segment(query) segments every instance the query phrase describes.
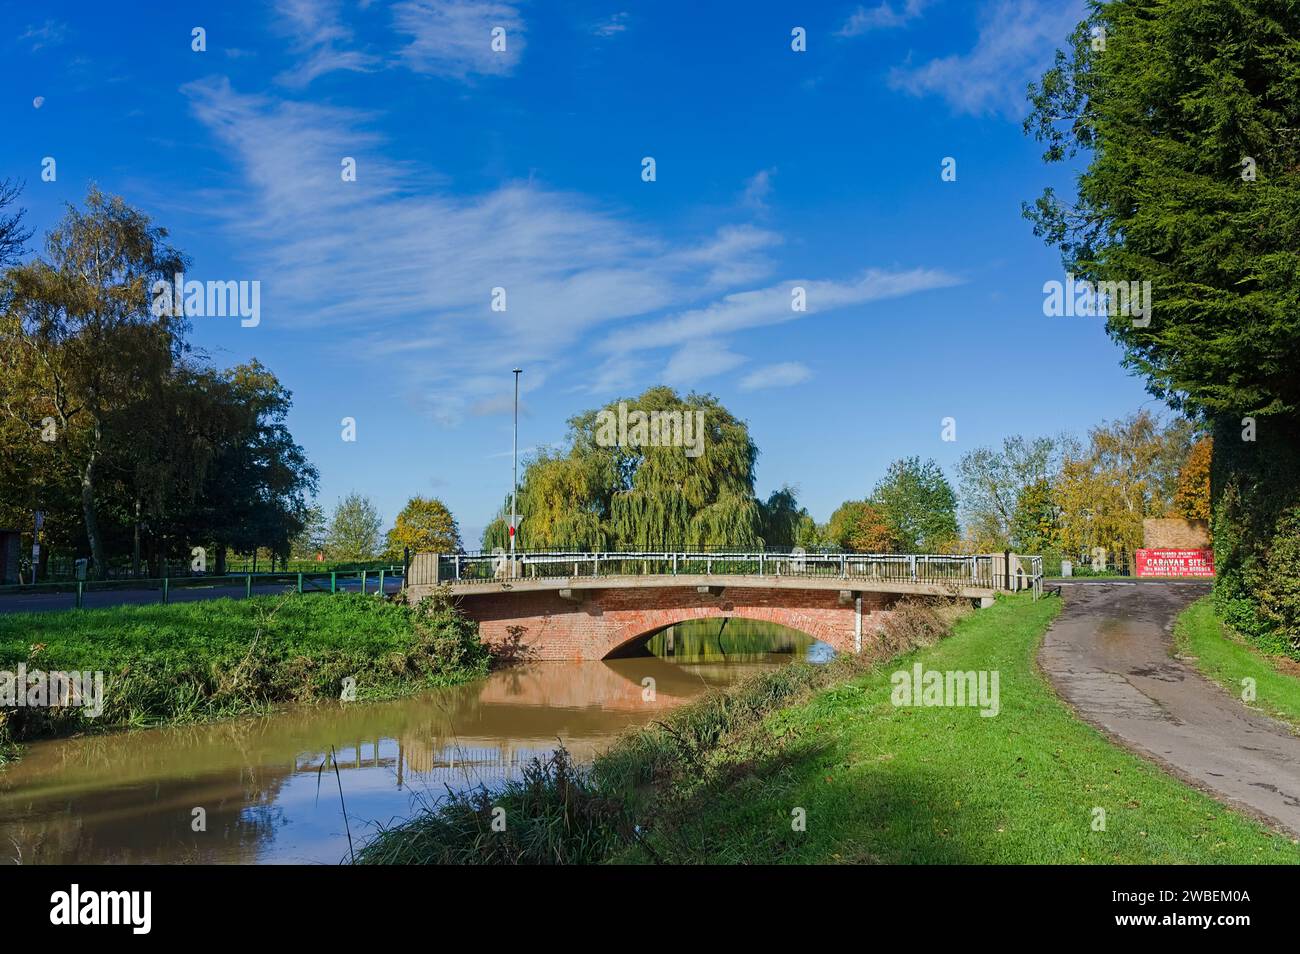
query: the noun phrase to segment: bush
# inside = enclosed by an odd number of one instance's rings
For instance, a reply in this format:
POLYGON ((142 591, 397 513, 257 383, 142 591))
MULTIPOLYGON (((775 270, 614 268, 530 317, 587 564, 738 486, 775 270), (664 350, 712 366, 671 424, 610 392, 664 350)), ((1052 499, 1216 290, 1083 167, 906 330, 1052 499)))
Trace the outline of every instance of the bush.
POLYGON ((1214 593, 1217 615, 1265 651, 1300 658, 1300 611, 1297 607, 1297 585, 1300 539, 1300 425, 1282 418, 1260 416, 1257 421, 1254 441, 1243 440, 1241 424, 1235 417, 1216 420, 1211 478, 1212 520, 1216 575, 1214 593))
POLYGON ((1284 513, 1275 524, 1273 534, 1261 564, 1262 571, 1255 582, 1260 614, 1272 629, 1272 634, 1278 642, 1285 642, 1285 649, 1290 655, 1300 657, 1300 507, 1293 507, 1284 513))
POLYGON ((489 651, 481 642, 477 624, 461 614, 452 601, 449 587, 444 587, 421 599, 413 613, 414 627, 420 638, 408 661, 429 674, 443 674, 463 672, 467 670, 486 671, 490 656, 489 651))
POLYGON ((482 787, 466 793, 453 793, 434 811, 427 811, 399 829, 383 831, 357 853, 356 864, 443 864, 524 865, 597 863, 629 837, 630 828, 622 803, 603 796, 591 781, 588 773, 574 766, 563 746, 546 759, 533 759, 524 767, 521 780, 512 780, 496 791, 482 787))

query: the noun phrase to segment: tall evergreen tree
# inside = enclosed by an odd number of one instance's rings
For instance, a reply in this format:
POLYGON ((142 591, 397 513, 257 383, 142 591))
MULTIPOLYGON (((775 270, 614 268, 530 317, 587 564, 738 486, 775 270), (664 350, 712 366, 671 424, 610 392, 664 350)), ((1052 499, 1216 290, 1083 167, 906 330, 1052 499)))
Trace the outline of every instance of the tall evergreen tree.
POLYGON ((1033 109, 1024 126, 1046 145, 1045 160, 1056 163, 1083 151, 1089 157, 1070 200, 1048 188, 1026 212, 1037 234, 1060 249, 1065 270, 1093 282, 1151 281, 1154 306, 1148 320, 1111 316, 1107 331, 1124 346, 1127 365, 1145 376, 1152 392, 1178 406, 1236 416, 1274 414, 1296 417, 1300 401, 1300 253, 1300 6, 1286 0, 1114 0, 1095 4, 1051 69, 1031 91, 1033 109))

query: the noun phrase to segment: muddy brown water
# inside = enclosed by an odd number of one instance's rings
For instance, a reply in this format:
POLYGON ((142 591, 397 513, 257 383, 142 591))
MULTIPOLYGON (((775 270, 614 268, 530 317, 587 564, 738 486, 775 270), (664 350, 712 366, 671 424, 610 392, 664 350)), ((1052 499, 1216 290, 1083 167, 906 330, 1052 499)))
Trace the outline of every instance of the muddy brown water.
POLYGON ((807 636, 767 623, 711 620, 677 626, 649 641, 645 657, 593 662, 525 664, 494 673, 481 681, 388 702, 339 704, 287 709, 263 717, 45 741, 31 744, 20 761, 0 769, 0 863, 337 863, 349 856, 348 830, 355 844, 453 790, 495 785, 517 775, 530 758, 547 756, 560 741, 580 760, 589 760, 621 734, 708 690, 797 659, 825 660, 830 649, 807 636), (332 748, 339 768, 323 771, 332 748), (201 816, 207 830, 194 831, 201 816))

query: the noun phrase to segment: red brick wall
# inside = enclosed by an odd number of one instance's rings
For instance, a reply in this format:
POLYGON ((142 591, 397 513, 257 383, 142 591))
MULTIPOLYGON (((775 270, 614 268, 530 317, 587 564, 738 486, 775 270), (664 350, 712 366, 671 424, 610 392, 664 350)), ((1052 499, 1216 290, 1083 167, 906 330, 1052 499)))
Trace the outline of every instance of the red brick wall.
MULTIPOLYGON (((694 587, 647 587, 585 591, 584 603, 566 601, 553 592, 519 592, 460 597, 461 610, 479 623, 483 640, 491 644, 511 639, 511 627, 521 627, 520 640, 531 659, 601 659, 625 643, 669 625, 689 619, 733 617, 774 622, 808 634, 833 646, 837 651, 854 650, 854 605, 840 606, 837 591, 727 587, 721 596, 698 593, 694 587)), ((894 601, 888 594, 863 593, 863 642, 869 641, 894 601)))

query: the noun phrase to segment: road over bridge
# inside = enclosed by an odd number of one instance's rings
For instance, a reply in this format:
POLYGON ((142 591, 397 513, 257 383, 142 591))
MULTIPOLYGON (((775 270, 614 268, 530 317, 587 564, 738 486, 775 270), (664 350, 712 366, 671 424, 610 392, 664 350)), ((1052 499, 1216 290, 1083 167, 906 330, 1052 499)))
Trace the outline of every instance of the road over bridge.
POLYGON ((899 600, 910 596, 969 600, 985 606, 999 590, 1041 590, 1041 559, 1014 555, 731 553, 669 552, 521 553, 512 558, 501 552, 493 554, 419 554, 412 562, 406 586, 413 601, 446 586, 466 614, 478 622, 484 641, 494 645, 515 645, 530 659, 601 659, 637 653, 652 634, 674 623, 703 618, 738 618, 772 622, 809 634, 842 652, 858 651, 875 636, 899 600))

